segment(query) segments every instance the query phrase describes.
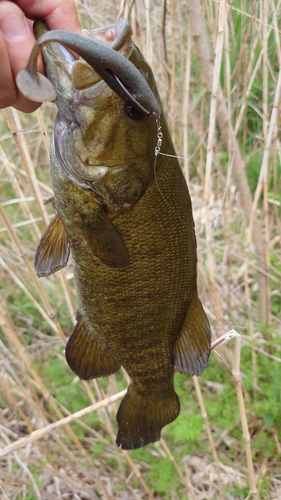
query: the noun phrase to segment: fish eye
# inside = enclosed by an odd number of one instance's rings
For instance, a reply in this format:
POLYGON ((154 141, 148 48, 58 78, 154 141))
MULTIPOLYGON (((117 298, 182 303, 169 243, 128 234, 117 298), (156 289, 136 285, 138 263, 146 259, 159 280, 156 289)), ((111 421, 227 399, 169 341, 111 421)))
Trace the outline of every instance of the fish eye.
POLYGON ((135 121, 137 121, 141 120, 147 116, 145 115, 138 110, 136 109, 132 106, 128 104, 126 104, 125 107, 125 114, 131 119, 135 121))

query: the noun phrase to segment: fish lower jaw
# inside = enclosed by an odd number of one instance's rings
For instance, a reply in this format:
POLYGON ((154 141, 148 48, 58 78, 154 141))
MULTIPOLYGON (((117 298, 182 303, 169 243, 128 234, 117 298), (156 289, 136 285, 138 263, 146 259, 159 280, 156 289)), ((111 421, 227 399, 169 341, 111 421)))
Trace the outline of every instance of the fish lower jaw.
MULTIPOLYGON (((118 160, 113 163, 111 160, 107 161, 100 161, 82 158, 76 153, 79 160, 79 174, 84 175, 85 173, 85 180, 89 180, 93 182, 98 179, 102 178, 106 173, 115 174, 121 172, 126 169, 130 168, 134 163, 134 159, 124 162, 118 162, 118 160)), ((77 171, 78 174, 78 168, 77 171)))
POLYGON ((99 181, 104 178, 109 171, 111 175, 117 174, 123 170, 128 165, 107 166, 109 165, 90 165, 85 167, 80 164, 79 168, 74 169, 70 168, 72 176, 77 180, 88 183, 90 182, 93 186, 97 181, 99 181))
POLYGON ((82 177, 87 181, 89 181, 93 183, 98 180, 99 180, 105 176, 108 171, 108 166, 105 165, 101 166, 94 166, 90 165, 85 167, 80 167, 81 171, 79 173, 81 178, 82 177))
POLYGON ((85 168, 89 168, 93 167, 94 168, 105 167, 111 169, 121 169, 128 166, 129 162, 130 164, 137 158, 129 158, 131 159, 123 158, 117 158, 119 157, 113 159, 109 157, 102 154, 94 155, 84 153, 84 155, 79 153, 79 152, 76 148, 76 153, 79 159, 85 166, 85 168))

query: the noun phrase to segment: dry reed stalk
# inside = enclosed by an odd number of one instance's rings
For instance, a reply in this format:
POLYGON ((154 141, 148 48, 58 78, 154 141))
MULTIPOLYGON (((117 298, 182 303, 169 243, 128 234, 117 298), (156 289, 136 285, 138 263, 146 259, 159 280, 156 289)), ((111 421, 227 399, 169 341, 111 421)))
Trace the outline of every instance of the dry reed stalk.
POLYGON ((197 500, 197 498, 193 490, 191 484, 190 486, 187 480, 181 471, 174 457, 164 439, 165 438, 161 438, 160 440, 160 444, 165 452, 166 456, 167 455, 180 478, 187 492, 190 496, 192 500, 197 500))
MULTIPOLYGON (((116 452, 116 448, 115 444, 111 444, 101 433, 97 431, 92 427, 87 424, 81 420, 80 419, 76 419, 75 421, 80 427, 84 429, 86 433, 91 435, 95 437, 99 442, 105 445, 110 448, 112 452, 116 452)), ((63 405, 64 404, 59 403, 58 404, 64 415, 65 416, 69 416, 73 414, 63 405)), ((95 401, 95 402, 91 404, 97 404, 97 401, 95 401)), ((99 414, 100 410, 97 410, 97 414, 99 414)), ((114 392, 117 393, 118 391, 114 392)), ((91 400, 93 399, 92 397, 91 400)))
POLYGON ((275 89, 274 98, 267 136, 265 142, 264 152, 257 186, 255 193, 252 207, 251 216, 249 227, 248 239, 254 238, 254 214, 257 208, 257 205, 263 190, 263 186, 267 181, 269 166, 270 155, 272 147, 272 143, 276 140, 278 131, 278 115, 281 96, 281 66, 280 68, 275 89))
MULTIPOLYGON (((225 14, 226 18, 226 21, 224 27, 225 32, 224 43, 225 65, 226 86, 227 106, 227 111, 229 119, 230 121, 231 119, 232 113, 231 90, 231 73, 230 50, 230 38, 229 40, 230 35, 229 31, 230 31, 228 23, 229 9, 227 5, 225 14)), ((230 164, 230 160, 229 158, 229 162, 230 164)), ((229 145, 228 148, 229 150, 229 145)))
POLYGON ((263 120, 263 135, 264 141, 266 141, 268 130, 268 65, 269 61, 268 54, 268 39, 267 35, 268 15, 268 0, 263 0, 260 5, 261 5, 261 12, 262 34, 262 38, 263 56, 262 60, 263 64, 263 69, 262 67, 263 72, 262 85, 263 85, 262 92, 262 98, 263 120))
POLYGON ((276 49, 279 65, 281 65, 281 47, 280 34, 280 30, 278 26, 277 14, 280 10, 281 6, 281 0, 279 0, 277 5, 275 7, 274 0, 270 0, 270 8, 272 15, 272 21, 274 32, 275 39, 276 49))
POLYGON ((122 451, 122 455, 126 458, 128 464, 132 470, 137 479, 138 480, 141 487, 148 497, 152 500, 154 500, 154 496, 148 487, 143 478, 141 473, 140 472, 132 459, 126 450, 120 450, 122 451))
POLYGON ((170 122, 171 136, 174 144, 176 139, 175 132, 175 89, 176 67, 176 57, 175 34, 176 29, 175 22, 175 0, 171 0, 170 6, 171 12, 171 28, 172 32, 171 45, 171 75, 169 100, 170 104, 170 122))
POLYGON ((127 16, 125 17, 131 18, 132 26, 134 37, 135 42, 139 48, 142 53, 145 53, 146 48, 145 35, 145 28, 142 21, 141 15, 143 11, 141 3, 141 0, 131 2, 130 10, 127 11, 127 16))
POLYGON ((219 495, 220 500, 223 500, 223 493, 221 480, 220 473, 220 466, 217 453, 210 426, 208 419, 208 416, 206 411, 204 402, 199 382, 197 377, 193 376, 192 378, 200 408, 202 417, 204 421, 208 437, 210 444, 213 457, 215 462, 217 474, 218 483, 219 495))
POLYGON ((189 26, 187 26, 187 42, 186 59, 185 72, 184 85, 183 108, 182 112, 183 136, 183 155, 184 159, 183 166, 185 177, 188 184, 190 180, 189 165, 189 161, 188 157, 189 153, 188 140, 189 116, 189 100, 190 88, 191 66, 191 49, 192 43, 190 31, 189 26))
POLYGON ((45 149, 48 155, 48 159, 50 162, 50 157, 49 153, 50 149, 50 140, 49 136, 41 109, 40 108, 36 110, 36 114, 40 128, 45 146, 45 149))
MULTIPOLYGON (((257 75, 257 73, 262 61, 263 50, 261 46, 261 48, 255 65, 254 67, 254 63, 256 58, 256 52, 259 46, 260 41, 260 37, 256 36, 253 41, 250 52, 249 57, 249 61, 247 61, 247 66, 246 70, 244 74, 244 90, 242 96, 242 101, 238 115, 236 119, 234 130, 235 137, 237 135, 242 123, 248 103, 248 99, 251 93, 252 87, 257 75)), ((249 30, 252 25, 254 18, 254 11, 249 21, 249 30)), ((271 29, 268 29, 267 36, 269 36, 271 29)), ((235 74, 235 68, 233 69, 232 76, 235 74)), ((246 35, 250 36, 249 35, 249 31, 248 29, 246 35)), ((238 56, 237 61, 237 65, 240 58, 238 56)), ((229 5, 229 12, 232 8, 229 5)), ((256 9, 256 7, 253 8, 256 9)))
MULTIPOLYGON (((220 3, 219 12, 218 31, 217 35, 214 68, 214 76, 212 84, 209 125, 205 173, 204 194, 204 205, 206 217, 205 222, 207 249, 207 255, 209 275, 210 282, 215 299, 215 304, 219 305, 218 291, 216 286, 215 277, 215 269, 214 256, 212 250, 212 245, 213 241, 212 234, 212 224, 209 209, 209 205, 211 201, 211 195, 212 179, 211 175, 212 169, 215 140, 215 131, 217 107, 217 97, 219 85, 219 79, 220 75, 223 50, 226 0, 224 0, 220 3)), ((220 307, 218 307, 217 314, 220 318, 221 314, 220 307)))
MULTIPOLYGON (((263 50, 261 51, 254 69, 253 68, 254 61, 259 38, 257 36, 254 41, 245 73, 244 80, 244 86, 247 90, 242 95, 242 103, 236 123, 234 131, 234 134, 237 135, 248 104, 248 99, 259 68, 262 61, 263 50)), ((250 253, 249 246, 246 250, 245 262, 244 277, 245 288, 246 304, 248 314, 249 322, 248 321, 252 350, 252 361, 254 385, 254 395, 257 385, 257 371, 256 354, 254 350, 253 323, 253 317, 251 307, 249 284, 249 270, 250 266, 249 251, 250 253)), ((241 50, 245 50, 245 43, 243 43, 241 50)), ((249 23, 249 28, 253 22, 251 17, 251 23, 249 23)), ((249 36, 249 29, 248 29, 246 34, 249 36)), ((266 35, 269 36, 269 31, 266 35)))
MULTIPOLYGON (((200 183, 202 187, 205 185, 205 148, 202 140, 199 152, 200 152, 199 157, 200 158, 199 163, 199 167, 200 183)), ((204 137, 205 133, 205 121, 204 117, 205 113, 205 104, 206 106, 205 97, 205 93, 204 93, 201 99, 200 108, 200 112, 199 131, 200 137, 204 137)))
MULTIPOLYGON (((266 260, 266 251, 263 234, 256 219, 256 212, 253 210, 252 199, 245 172, 238 144, 234 136, 233 130, 227 112, 221 88, 217 88, 217 101, 218 105, 217 114, 217 119, 219 126, 222 140, 226 147, 231 147, 228 151, 229 156, 233 159, 233 172, 236 184, 240 194, 241 200, 241 204, 247 220, 253 229, 252 235, 259 267, 264 271, 266 260)), ((190 22, 194 44, 204 80, 208 91, 212 92, 212 84, 214 77, 214 71, 209 44, 207 39, 201 14, 199 1, 187 0, 187 8, 190 18, 190 22)), ((267 282, 263 272, 259 272, 258 279, 259 286, 258 293, 258 306, 260 321, 266 325, 268 315, 268 299, 266 286, 267 282)))
MULTIPOLYGON (((251 442, 244 403, 242 385, 240 370, 241 344, 241 336, 234 330, 231 331, 212 342, 212 351, 213 351, 224 343, 233 338, 235 338, 234 355, 234 359, 232 372, 235 384, 236 391, 241 423, 245 447, 248 470, 250 486, 250 492, 255 500, 258 500, 258 493, 256 487, 254 472, 251 449, 251 442)), ((205 414, 205 410, 203 400, 202 401, 202 405, 201 411, 205 414)), ((195 385, 199 385, 197 380, 195 385)), ((215 454, 216 456, 216 451, 214 448, 215 454)))
POLYGON ((257 382, 257 358, 255 349, 254 328, 254 324, 252 310, 251 298, 251 294, 249 284, 250 280, 249 271, 249 256, 247 251, 245 258, 245 272, 244 276, 245 292, 246 303, 248 318, 248 323, 250 336, 251 348, 252 362, 253 384, 253 389, 254 397, 256 400, 257 392, 256 394, 257 382))
MULTIPOLYGON (((263 183, 263 209, 264 231, 264 235, 266 250, 266 270, 268 271, 270 267, 270 229, 269 214, 268 191, 268 184, 269 170, 266 182, 263 183)), ((267 293, 269 300, 270 304, 271 291, 271 287, 269 278, 268 273, 266 273, 267 289, 267 293)), ((269 306, 267 312, 268 313, 267 320, 267 325, 271 325, 271 310, 269 306)))
MULTIPOLYGON (((269 62, 268 51, 268 39, 267 35, 268 15, 268 0, 264 0, 261 4, 262 8, 262 16, 263 38, 263 76, 262 83, 263 87, 262 92, 263 103, 262 101, 263 117, 263 136, 264 142, 266 142, 268 131, 268 66, 269 62)), ((268 174, 267 172, 266 180, 263 185, 263 209, 264 227, 266 251, 266 269, 268 269, 270 264, 269 251, 269 231, 268 208, 268 174)), ((271 291, 270 282, 267 276, 266 277, 267 285, 267 292, 269 298, 271 291)), ((267 324, 269 325, 271 321, 270 308, 268 308, 267 315, 267 324)))
POLYGON ((145 56, 148 60, 151 66, 152 64, 153 66, 153 49, 151 31, 150 14, 151 16, 150 7, 150 0, 144 0, 145 10, 145 20, 146 40, 146 47, 145 56))
MULTIPOLYGON (((206 159, 204 194, 204 199, 208 210, 208 205, 210 197, 212 182, 212 176, 211 178, 213 160, 213 156, 215 141, 215 131, 217 107, 218 106, 217 97, 219 86, 219 82, 223 50, 224 36, 225 14, 226 0, 220 3, 219 14, 219 19, 214 62, 214 74, 212 84, 211 97, 210 112, 208 132, 207 154, 206 159)), ((207 239, 211 238, 210 234, 208 234, 207 239)), ((210 232, 208 228, 208 233, 210 232)))
MULTIPOLYGON (((224 27, 225 31, 224 44, 225 76, 226 84, 227 106, 227 111, 230 122, 231 120, 232 112, 231 89, 231 72, 230 49, 230 28, 228 22, 228 5, 226 8, 226 21, 224 27)), ((230 195, 229 185, 231 180, 232 166, 232 162, 231 158, 228 158, 227 172, 225 186, 220 207, 221 213, 224 205, 223 219, 224 221, 223 225, 224 229, 224 241, 229 242, 231 238, 230 195)), ((232 272, 230 250, 230 245, 226 242, 225 249, 226 273, 226 279, 227 283, 231 283, 231 276, 232 272)), ((228 287, 227 300, 227 307, 229 311, 231 310, 232 300, 232 295, 230 287, 228 287)), ((216 228, 216 223, 220 215, 219 213, 212 226, 216 228)), ((228 148, 229 150, 230 144, 229 143, 228 148)))
POLYGON ((95 404, 81 410, 61 419, 33 432, 28 436, 19 439, 15 442, 9 445, 0 451, 0 457, 6 456, 8 454, 26 445, 39 439, 60 427, 67 425, 71 422, 81 418, 86 415, 93 412, 105 407, 120 399, 125 396, 127 390, 124 390, 114 395, 107 398, 95 404))
POLYGON ((256 47, 258 44, 258 38, 256 38, 251 54, 250 59, 245 76, 245 80, 248 75, 249 77, 248 85, 246 90, 243 94, 243 99, 235 125, 234 130, 234 134, 236 137, 241 127, 242 121, 244 117, 245 112, 248 105, 248 99, 251 93, 252 87, 257 75, 260 66, 262 61, 262 50, 260 51, 259 56, 254 67, 252 66, 255 60, 254 56, 256 47))
POLYGON ((211 343, 211 352, 216 352, 216 350, 217 348, 222 346, 227 343, 234 338, 236 338, 239 334, 233 329, 222 335, 213 341, 211 343))
POLYGON ((256 488, 254 470, 252 458, 251 447, 251 440, 248 428, 246 413, 244 403, 240 369, 241 343, 241 336, 237 335, 235 342, 235 347, 234 364, 232 372, 235 384, 236 391, 242 428, 246 454, 249 477, 250 485, 250 492, 254 499, 258 500, 258 492, 256 488))

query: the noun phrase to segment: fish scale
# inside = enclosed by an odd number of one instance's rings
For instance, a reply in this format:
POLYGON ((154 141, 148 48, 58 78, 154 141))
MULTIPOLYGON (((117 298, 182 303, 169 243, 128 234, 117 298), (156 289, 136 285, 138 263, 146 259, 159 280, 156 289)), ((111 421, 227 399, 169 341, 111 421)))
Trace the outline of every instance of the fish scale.
MULTIPOLYGON (((118 351, 120 362, 131 376, 137 363, 138 351, 156 344, 158 348, 154 354, 158 366, 158 351, 166 345, 167 357, 166 364, 170 365, 171 344, 174 332, 178 331, 183 321, 190 293, 189 281, 194 282, 195 264, 194 253, 192 259, 188 258, 183 229, 188 236, 188 225, 178 217, 176 222, 169 203, 169 193, 175 200, 175 176, 172 176, 172 167, 165 161, 165 176, 173 177, 171 194, 165 189, 166 203, 159 192, 163 181, 159 175, 158 188, 155 183, 149 188, 136 206, 131 211, 129 219, 123 220, 122 214, 113 221, 126 245, 130 256, 130 268, 125 271, 116 270, 97 262, 92 271, 88 269, 86 276, 81 270, 78 255, 81 250, 81 244, 72 249, 75 265, 76 282, 82 308, 82 314, 89 329, 97 331, 95 337, 100 344, 114 353, 118 351), (150 335, 150 324, 155 321, 155 306, 158 310, 157 323, 153 331, 153 336, 150 335), (135 244, 135 228, 145 228, 145 232, 139 231, 138 245, 135 244), (174 231, 165 239, 166 227, 173 224, 174 231), (90 304, 84 307, 86 297, 92 295, 90 304), (173 303, 173 312, 167 307, 169 303, 173 303), (103 302, 104 289, 108 300, 103 302), (99 312, 99 306, 102 302, 103 308, 99 312), (155 255, 153 261, 149 255, 155 255), (169 249, 163 252, 162 247, 169 249), (122 227, 124 223, 126 227, 124 231, 122 227), (103 288, 99 287, 102 280, 103 288), (148 212, 154 216, 148 217, 148 212), (92 286, 95 292, 91 294, 92 286), (134 349, 135 355, 131 357, 134 349), (156 200, 158 204, 155 210, 156 200)), ((148 370, 154 359, 150 355, 148 370)), ((182 182, 181 173, 178 176, 181 187, 182 182)), ((139 383, 134 372, 134 382, 139 383)), ((174 210, 181 208, 175 204, 174 210)), ((167 381, 171 376, 167 375, 167 381)))
MULTIPOLYGON (((91 44, 81 36, 59 31, 48 32, 42 21, 35 21, 35 32, 41 36, 28 65, 35 70, 34 56, 42 46, 47 76, 58 93, 55 100, 59 113, 51 145, 51 174, 57 213, 43 235, 36 251, 35 268, 38 276, 46 276, 65 266, 71 252, 79 307, 76 325, 66 345, 66 359, 72 370, 84 380, 115 373, 122 365, 132 380, 117 413, 118 430, 116 443, 124 449, 138 448, 159 439, 162 427, 173 421, 180 411, 180 404, 174 389, 174 365, 179 371, 199 376, 207 366, 211 339, 210 325, 197 294, 197 266, 196 243, 190 196, 179 162, 175 156, 154 155, 160 123, 163 135, 162 151, 170 155, 175 153, 151 69, 130 38, 131 32, 128 22, 123 20, 96 33, 98 43, 91 44), (76 61, 57 45, 45 45, 53 41, 64 43, 89 61, 76 61), (104 60, 108 57, 111 77, 103 82, 104 60), (145 88, 145 100, 141 97, 140 88, 145 88), (128 92, 139 96, 139 104, 128 92), (98 82, 96 72, 101 75, 98 82)), ((29 86, 28 95, 40 93, 40 79, 27 71, 19 79, 22 91, 26 80, 29 86)), ((92 40, 95 33, 88 33, 92 40)))

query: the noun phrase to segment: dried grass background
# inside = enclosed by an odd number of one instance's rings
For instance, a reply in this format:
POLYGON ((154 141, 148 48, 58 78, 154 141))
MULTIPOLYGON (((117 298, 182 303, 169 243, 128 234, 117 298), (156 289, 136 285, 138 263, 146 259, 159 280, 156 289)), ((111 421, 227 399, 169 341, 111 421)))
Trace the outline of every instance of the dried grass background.
MULTIPOLYGON (((242 335, 241 359, 243 391, 250 434, 256 486, 250 485, 238 408, 231 399, 233 352, 231 342, 220 350, 221 357, 211 354, 210 366, 197 383, 185 375, 176 375, 177 390, 180 394, 182 413, 175 423, 164 428, 162 441, 135 452, 120 451, 114 444, 118 403, 114 402, 70 424, 54 429, 22 447, 1 457, 0 490, 3 499, 137 499, 156 498, 201 500, 208 499, 281 499, 280 389, 281 333, 281 223, 280 218, 281 122, 281 0, 201 1, 202 18, 198 17, 199 1, 149 0, 93 2, 82 0, 76 2, 83 27, 92 28, 115 22, 119 17, 130 16, 135 41, 152 66, 177 150, 189 184, 197 232, 200 296, 211 321, 214 339, 233 328, 242 335), (221 415, 215 414, 214 403, 221 415)), ((74 324, 76 301, 71 262, 65 270, 47 279, 38 280, 33 271, 34 253, 40 237, 52 214, 52 207, 43 204, 51 195, 48 149, 56 113, 55 105, 45 104, 35 114, 25 115, 9 109, 0 112, 0 400, 0 444, 2 448, 80 409, 103 400, 126 388, 127 382, 123 374, 87 383, 78 380, 67 366, 63 352, 66 339, 74 324)))

